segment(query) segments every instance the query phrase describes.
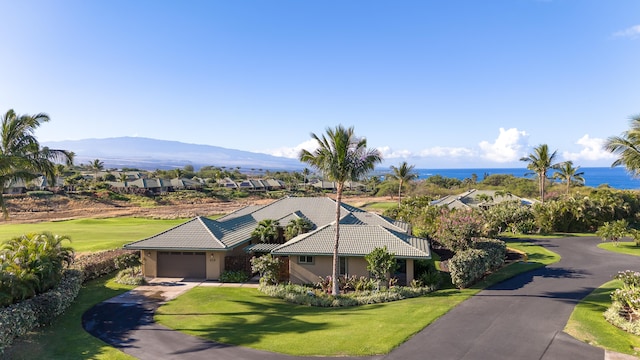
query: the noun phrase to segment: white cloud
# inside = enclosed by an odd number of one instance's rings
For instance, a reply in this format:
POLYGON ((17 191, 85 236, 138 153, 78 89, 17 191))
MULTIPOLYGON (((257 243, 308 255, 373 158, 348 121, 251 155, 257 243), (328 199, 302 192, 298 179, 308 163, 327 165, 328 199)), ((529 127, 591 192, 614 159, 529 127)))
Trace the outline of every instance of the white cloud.
POLYGON ((396 150, 390 149, 392 148, 388 146, 385 146, 377 148, 381 153, 384 159, 408 158, 412 156, 412 155, 411 151, 407 150, 396 150))
POLYGON ((619 31, 613 34, 613 35, 617 37, 621 37, 636 38, 640 36, 640 25, 635 25, 621 31, 619 31))
POLYGON ((607 159, 615 159, 615 155, 605 150, 603 147, 605 140, 600 138, 591 138, 587 133, 584 136, 577 140, 576 144, 580 145, 584 148, 580 152, 574 153, 567 151, 563 152, 563 156, 566 160, 570 160, 574 161, 583 160, 591 161, 607 159))
POLYGON ((449 157, 454 158, 467 157, 471 157, 475 155, 473 150, 467 148, 459 147, 442 147, 439 146, 435 147, 424 149, 419 153, 419 156, 424 157, 449 157))
POLYGON ((271 149, 263 151, 262 152, 270 155, 288 158, 298 158, 301 150, 305 149, 311 152, 317 149, 318 145, 316 139, 310 139, 294 147, 282 147, 275 149, 271 149))
POLYGON ((522 149, 527 145, 528 135, 525 131, 521 131, 515 128, 506 129, 500 127, 498 137, 492 144, 487 141, 483 141, 478 144, 482 152, 481 157, 487 160, 500 163, 505 163, 519 160, 523 156, 522 149))

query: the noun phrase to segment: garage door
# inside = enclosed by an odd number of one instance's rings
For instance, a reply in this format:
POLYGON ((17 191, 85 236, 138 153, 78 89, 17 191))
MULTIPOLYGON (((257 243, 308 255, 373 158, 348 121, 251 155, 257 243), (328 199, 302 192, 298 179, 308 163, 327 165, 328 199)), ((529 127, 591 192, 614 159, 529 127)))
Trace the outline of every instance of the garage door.
POLYGON ((206 278, 206 256, 205 252, 158 252, 158 277, 200 278, 202 279, 206 278))

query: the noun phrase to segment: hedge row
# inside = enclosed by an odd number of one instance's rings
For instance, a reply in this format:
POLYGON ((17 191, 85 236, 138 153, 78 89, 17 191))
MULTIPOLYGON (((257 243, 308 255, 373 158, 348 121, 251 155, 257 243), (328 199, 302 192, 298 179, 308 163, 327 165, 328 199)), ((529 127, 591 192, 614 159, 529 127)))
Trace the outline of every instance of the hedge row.
POLYGON ((492 239, 486 239, 482 238, 475 240, 472 244, 473 248, 459 252, 449 260, 449 266, 452 283, 459 288, 465 288, 471 285, 481 278, 489 271, 499 268, 504 262, 506 251, 506 245, 503 241, 492 239))
POLYGON ((25 334, 38 326, 50 324, 55 318, 63 313, 74 301, 83 283, 135 264, 139 262, 139 252, 135 251, 118 249, 91 254, 81 257, 72 265, 72 269, 66 269, 58 285, 49 291, 12 305, 0 308, 0 354, 2 354, 5 348, 11 344, 15 338, 25 334))
POLYGON ((25 334, 36 327, 49 324, 55 317, 60 315, 71 305, 78 294, 83 281, 82 273, 78 270, 68 269, 64 273, 61 281, 59 285, 53 289, 29 299, 23 301, 0 309, 0 354, 13 342, 14 338, 25 334))
POLYGON ((84 282, 98 278, 111 273, 117 270, 126 268, 139 263, 139 251, 119 249, 115 249, 91 254, 83 256, 76 260, 72 267, 83 272, 84 282))

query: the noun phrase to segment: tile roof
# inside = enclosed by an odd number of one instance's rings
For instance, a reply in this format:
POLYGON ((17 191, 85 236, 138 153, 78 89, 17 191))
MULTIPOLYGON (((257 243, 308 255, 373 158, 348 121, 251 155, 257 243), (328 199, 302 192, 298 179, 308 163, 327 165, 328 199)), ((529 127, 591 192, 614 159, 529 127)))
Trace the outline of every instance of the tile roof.
MULTIPOLYGON (((292 219, 305 218, 313 224, 316 231, 305 234, 304 238, 308 238, 308 234, 314 234, 313 239, 321 244, 328 231, 335 222, 335 201, 327 197, 288 197, 263 206, 248 206, 215 220, 202 217, 198 217, 152 237, 125 245, 128 249, 189 249, 212 250, 228 250, 250 241, 252 233, 260 221, 267 219, 278 220, 281 226, 286 226, 292 219), (321 229, 326 229, 322 232, 317 232, 321 229)), ((397 243, 397 256, 428 257, 430 256, 427 240, 411 237, 409 224, 391 219, 342 203, 341 208, 341 237, 354 239, 354 243, 345 249, 356 253, 356 243, 371 244, 397 243), (422 252, 407 252, 406 246, 412 246, 422 252)), ((333 245, 333 235, 328 237, 331 250, 333 245)))
MULTIPOLYGON (((397 231, 392 230, 379 225, 340 225, 339 251, 340 255, 357 256, 365 256, 378 247, 386 246, 390 253, 394 253, 397 258, 430 259, 431 255, 428 240, 423 238, 419 238, 397 231)), ((272 253, 276 255, 332 255, 334 247, 335 224, 331 224, 309 233, 303 234, 274 249, 272 253)))

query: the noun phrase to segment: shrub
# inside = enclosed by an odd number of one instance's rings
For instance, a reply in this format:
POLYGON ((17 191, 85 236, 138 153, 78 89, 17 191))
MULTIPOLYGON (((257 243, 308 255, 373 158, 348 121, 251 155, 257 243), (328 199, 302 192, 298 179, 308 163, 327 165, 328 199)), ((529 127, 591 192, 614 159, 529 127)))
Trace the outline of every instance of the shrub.
POLYGON ((273 284, 277 284, 278 280, 278 275, 280 268, 281 259, 272 257, 271 254, 267 254, 260 257, 252 257, 250 261, 252 266, 252 272, 260 274, 260 284, 268 285, 273 284))
POLYGON ((435 289, 439 288, 442 281, 442 276, 435 266, 432 262, 428 262, 426 267, 422 272, 418 274, 417 279, 422 285, 422 286, 431 287, 435 289))
POLYGON ((371 252, 364 257, 368 264, 366 269, 372 274, 376 281, 377 286, 379 287, 380 282, 386 279, 389 272, 393 272, 397 265, 395 257, 395 254, 388 251, 386 246, 381 248, 379 247, 374 248, 371 252))
POLYGON ((249 276, 243 271, 235 271, 231 270, 233 271, 224 271, 220 276, 220 282, 227 283, 241 283, 245 282, 249 280, 249 276))
POLYGON ((83 280, 81 271, 75 270, 66 270, 58 286, 44 293, 16 304, 13 304, 6 307, 0 308, 0 354, 11 344, 16 337, 21 336, 32 330, 33 328, 51 323, 55 317, 63 313, 71 304, 76 297, 80 289, 83 280))
POLYGON ((334 296, 322 291, 300 285, 288 284, 281 284, 279 285, 260 285, 259 290, 267 295, 280 298, 291 303, 310 306, 325 307, 336 307, 353 306, 380 303, 400 300, 408 298, 421 296, 432 292, 435 288, 425 287, 394 287, 384 291, 358 291, 346 294, 334 296))
POLYGON ((456 210, 450 211, 443 208, 441 214, 438 218, 436 232, 434 235, 438 242, 447 248, 456 251, 469 249, 472 239, 481 235, 484 224, 482 214, 475 210, 456 210))
POLYGON ((44 197, 48 197, 53 195, 53 192, 49 191, 39 190, 37 191, 28 191, 27 194, 28 196, 33 197, 41 198, 44 197))
POLYGON ((116 276, 114 281, 117 283, 127 285, 142 285, 146 284, 146 280, 142 274, 141 266, 135 266, 120 270, 116 276))
POLYGON ((472 284, 477 280, 483 276, 488 269, 487 256, 486 251, 477 249, 471 249, 459 252, 455 256, 450 259, 448 263, 451 275, 452 283, 459 288, 465 288, 472 284))
POLYGON ((72 267, 83 272, 83 277, 85 282, 113 272, 117 270, 116 261, 118 261, 118 264, 126 263, 129 254, 134 254, 133 256, 139 256, 139 252, 132 250, 117 249, 115 250, 110 250, 91 254, 81 257, 77 260, 75 262, 72 267), (124 257, 119 260, 115 260, 122 256, 124 257))
POLYGON ((487 253, 486 256, 487 256, 486 261, 489 267, 488 270, 493 270, 497 269, 503 265, 505 260, 506 252, 506 242, 496 239, 480 238, 473 241, 472 247, 476 249, 483 250, 487 253))

